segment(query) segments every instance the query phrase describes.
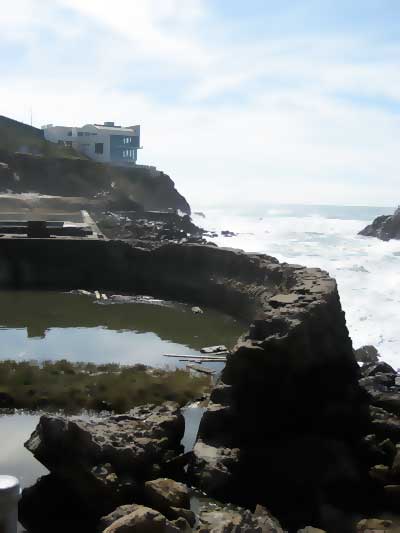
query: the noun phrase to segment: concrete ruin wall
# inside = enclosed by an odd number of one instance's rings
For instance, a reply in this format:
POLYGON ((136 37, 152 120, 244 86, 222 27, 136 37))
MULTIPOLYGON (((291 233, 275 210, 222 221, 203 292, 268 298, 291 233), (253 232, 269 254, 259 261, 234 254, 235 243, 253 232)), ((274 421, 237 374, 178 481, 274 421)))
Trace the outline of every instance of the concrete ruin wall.
POLYGON ((228 360, 220 382, 212 393, 208 409, 203 418, 191 468, 192 481, 208 493, 227 501, 234 501, 250 506, 263 502, 281 517, 290 510, 290 518, 295 524, 319 522, 318 516, 325 504, 344 505, 349 495, 363 489, 363 469, 356 459, 367 420, 367 406, 358 386, 358 370, 335 283, 325 272, 294 265, 281 264, 272 257, 207 246, 191 245, 168 245, 149 252, 118 241, 102 241, 34 239, 0 239, 0 287, 71 289, 76 288, 122 290, 188 301, 217 308, 248 321, 249 329, 238 341, 228 360))

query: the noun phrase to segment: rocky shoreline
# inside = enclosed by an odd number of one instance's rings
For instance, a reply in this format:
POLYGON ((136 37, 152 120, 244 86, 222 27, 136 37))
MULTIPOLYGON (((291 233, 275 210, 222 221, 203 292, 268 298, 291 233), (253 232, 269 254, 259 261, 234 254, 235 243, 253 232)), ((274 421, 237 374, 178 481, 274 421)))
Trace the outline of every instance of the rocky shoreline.
MULTIPOLYGON (((194 449, 185 452, 181 444, 186 425, 180 407, 172 403, 140 406, 124 414, 80 421, 60 416, 43 416, 25 447, 51 472, 25 491, 20 503, 21 522, 32 533, 96 533, 160 532, 242 533, 348 533, 390 527, 389 522, 374 520, 388 512, 397 513, 400 494, 400 457, 400 379, 394 369, 375 359, 373 351, 364 349, 362 369, 356 361, 335 281, 319 269, 280 263, 273 257, 220 248, 207 241, 208 233, 191 222, 189 206, 168 177, 150 168, 114 169, 83 160, 34 157, 30 155, 0 153, 0 178, 4 191, 25 192, 33 187, 38 193, 87 197, 87 206, 106 239, 0 239, 0 286, 22 288, 112 290, 151 295, 219 309, 250 324, 238 340, 214 389, 203 415, 194 449), (195 503, 206 498, 206 505, 195 503)), ((364 233, 393 239, 395 217, 383 217, 364 233)))
POLYGON ((369 225, 365 228, 359 232, 359 235, 370 237, 375 237, 380 239, 384 241, 388 241, 392 239, 400 239, 400 208, 398 208, 393 215, 383 215, 378 217, 369 225))
MULTIPOLYGON (((164 406, 176 436, 165 435, 159 413, 148 407, 100 422, 71 422, 63 418, 44 417, 26 446, 52 473, 25 492, 21 502, 21 515, 30 532, 46 531, 44 525, 31 524, 32 514, 37 516, 37 504, 62 483, 64 496, 55 517, 64 516, 62 509, 66 498, 75 501, 76 519, 72 529, 89 533, 99 527, 101 518, 121 506, 135 506, 122 516, 120 509, 112 517, 119 517, 102 530, 107 532, 138 531, 227 531, 299 531, 311 525, 331 533, 355 531, 349 517, 377 517, 386 510, 393 511, 398 488, 393 451, 400 440, 400 425, 389 396, 397 393, 394 371, 381 366, 361 376, 348 333, 335 282, 325 272, 296 265, 281 264, 273 257, 196 244, 170 244, 146 250, 120 241, 105 241, 92 244, 94 252, 68 277, 81 287, 87 271, 96 287, 109 287, 116 282, 132 290, 218 308, 247 321, 250 327, 238 341, 214 390, 201 422, 197 441, 192 452, 184 454, 179 445, 182 434, 181 416, 176 407, 164 406), (165 478, 195 488, 218 501, 216 524, 208 527, 198 512, 193 526, 193 514, 159 507, 146 498, 146 484, 165 478), (387 396, 376 399, 368 387, 380 388, 385 384, 387 396), (98 272, 92 267, 99 262, 107 267, 98 272), (232 504, 242 510, 233 515, 232 504), (375 472, 384 474, 378 483, 375 472)), ((46 275, 53 288, 66 283, 58 264, 70 264, 75 247, 61 247, 46 275)), ((30 281, 34 280, 42 254, 23 255, 24 265, 29 264, 30 281)), ((46 246, 46 241, 38 241, 31 246, 46 246)))

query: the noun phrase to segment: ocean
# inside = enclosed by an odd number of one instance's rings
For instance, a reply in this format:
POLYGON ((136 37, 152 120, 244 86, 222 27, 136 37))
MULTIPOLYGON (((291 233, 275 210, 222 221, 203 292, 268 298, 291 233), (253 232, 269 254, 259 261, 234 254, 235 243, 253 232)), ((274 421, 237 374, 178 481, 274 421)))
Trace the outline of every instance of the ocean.
POLYGON ((368 344, 374 345, 379 351, 383 359, 397 369, 400 365, 400 329, 398 325, 400 314, 400 241, 383 242, 375 238, 363 237, 356 234, 377 216, 385 214, 393 214, 395 207, 314 206, 299 205, 267 205, 248 210, 240 209, 213 210, 201 209, 207 218, 194 215, 192 220, 200 226, 219 233, 224 229, 237 233, 235 237, 218 237, 211 239, 220 246, 239 248, 248 252, 260 252, 271 255, 284 262, 300 264, 325 270, 336 279, 343 308, 346 314, 347 325, 355 348, 368 344))

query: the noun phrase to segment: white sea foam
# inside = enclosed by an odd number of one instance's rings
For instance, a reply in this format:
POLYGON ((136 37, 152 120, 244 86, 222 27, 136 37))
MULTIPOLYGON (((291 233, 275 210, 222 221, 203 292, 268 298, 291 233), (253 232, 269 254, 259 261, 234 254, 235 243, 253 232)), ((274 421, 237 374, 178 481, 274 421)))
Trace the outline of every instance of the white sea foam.
MULTIPOLYGON (((235 247, 252 252, 261 252, 275 256, 281 261, 301 264, 326 270, 337 280, 343 308, 346 313, 347 323, 355 348, 368 343, 376 346, 384 359, 396 368, 400 366, 400 331, 398 325, 398 320, 400 313, 400 241, 383 242, 377 239, 358 236, 357 234, 366 224, 372 222, 369 218, 362 219, 364 213, 356 208, 347 214, 348 218, 328 218, 323 215, 323 210, 310 209, 311 216, 305 215, 303 210, 302 216, 281 216, 278 209, 272 213, 266 208, 263 216, 232 216, 226 213, 207 212, 207 219, 195 220, 199 225, 216 231, 229 230, 238 233, 237 237, 218 237, 212 240, 221 246, 235 247)), ((330 207, 328 216, 332 216, 330 207)))

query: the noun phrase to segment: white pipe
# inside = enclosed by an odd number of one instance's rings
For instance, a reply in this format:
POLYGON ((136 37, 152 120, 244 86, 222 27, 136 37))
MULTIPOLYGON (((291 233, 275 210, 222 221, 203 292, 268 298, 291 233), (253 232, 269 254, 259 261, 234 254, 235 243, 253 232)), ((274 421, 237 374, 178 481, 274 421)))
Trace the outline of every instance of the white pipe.
POLYGON ((0 533, 17 533, 18 513, 18 503, 20 496, 20 485, 18 479, 12 476, 2 475, 4 476, 0 476, 0 533))

